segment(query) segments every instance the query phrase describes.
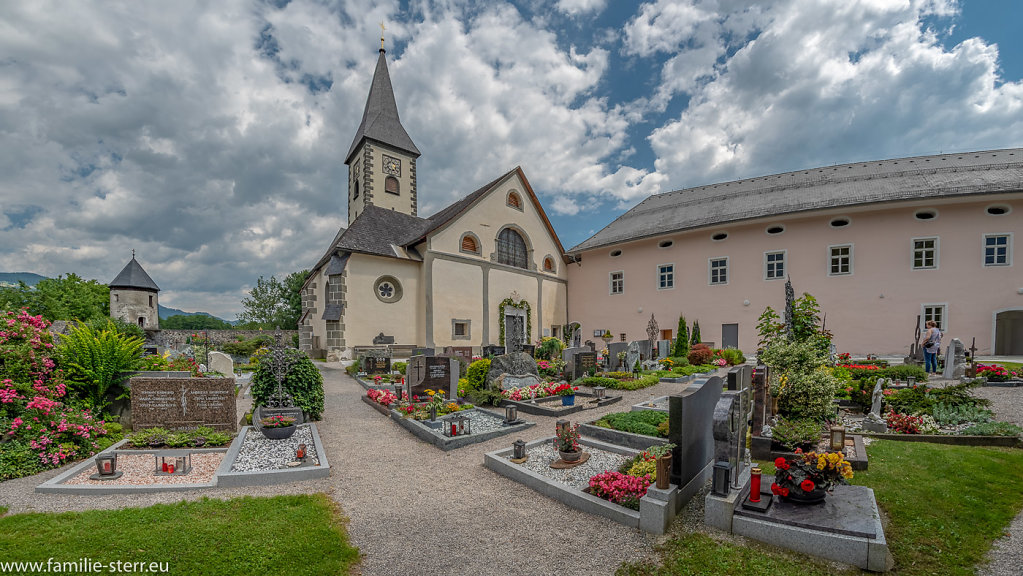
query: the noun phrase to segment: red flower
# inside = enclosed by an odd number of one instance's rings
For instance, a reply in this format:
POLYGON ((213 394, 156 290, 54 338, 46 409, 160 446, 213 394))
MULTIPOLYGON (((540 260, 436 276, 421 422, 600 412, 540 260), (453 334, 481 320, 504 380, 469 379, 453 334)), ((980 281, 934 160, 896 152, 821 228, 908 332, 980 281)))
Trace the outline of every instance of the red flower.
POLYGON ((777 483, 773 483, 772 482, 771 487, 772 494, 779 495, 781 494, 781 490, 777 483))
POLYGON ((810 492, 814 490, 815 486, 814 482, 809 479, 806 479, 801 482, 800 487, 806 492, 810 492))
POLYGON ((790 490, 786 487, 782 487, 779 491, 779 495, 785 497, 789 496, 790 490))
POLYGON ((781 468, 785 465, 785 461, 784 457, 779 457, 774 461, 775 465, 777 468, 781 468))
POLYGON ((779 466, 780 469, 785 470, 789 470, 791 466, 790 465, 787 461, 783 461, 781 466, 779 466))

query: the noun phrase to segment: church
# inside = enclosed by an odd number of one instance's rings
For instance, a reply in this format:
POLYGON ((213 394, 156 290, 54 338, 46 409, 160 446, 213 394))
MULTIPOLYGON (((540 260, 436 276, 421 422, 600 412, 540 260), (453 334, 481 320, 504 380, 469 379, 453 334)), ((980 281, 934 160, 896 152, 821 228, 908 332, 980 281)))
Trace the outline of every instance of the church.
POLYGON ((567 320, 567 274, 563 247, 522 169, 517 166, 429 217, 418 216, 416 167, 420 152, 401 124, 387 66, 385 49, 381 48, 362 119, 346 156, 348 220, 313 267, 302 289, 302 313, 299 323, 300 348, 312 357, 349 357, 353 348, 381 342, 425 347, 506 345, 506 334, 522 334, 522 343, 531 343, 544 336, 557 336, 567 320))

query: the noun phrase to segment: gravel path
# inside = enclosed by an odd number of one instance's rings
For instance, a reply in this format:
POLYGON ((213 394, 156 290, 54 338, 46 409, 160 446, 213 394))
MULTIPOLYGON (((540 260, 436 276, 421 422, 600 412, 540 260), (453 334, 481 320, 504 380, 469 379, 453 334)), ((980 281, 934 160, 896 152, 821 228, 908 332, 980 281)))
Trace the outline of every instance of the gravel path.
MULTIPOLYGON (((351 539, 364 555, 360 570, 364 576, 403 574, 507 575, 512 574, 582 576, 612 574, 621 563, 654 556, 653 545, 662 539, 570 508, 490 471, 483 467, 483 452, 507 447, 518 437, 528 442, 553 435, 556 418, 520 414, 538 426, 507 436, 447 452, 425 444, 362 402, 364 390, 335 364, 318 364, 324 374, 326 409, 318 428, 333 469, 331 478, 267 487, 222 488, 172 493, 93 496, 34 494, 34 487, 61 472, 55 469, 35 476, 0 483, 0 505, 8 506, 11 513, 136 507, 209 497, 218 498, 325 492, 334 497, 350 520, 348 527, 351 539)), ((1023 514, 1012 524, 1010 536, 997 542, 991 564, 982 568, 980 574, 995 576, 1017 574, 1023 547, 1023 514)), ((606 413, 627 410, 631 404, 680 390, 685 384, 662 384, 639 391, 608 391, 625 396, 620 403, 571 415, 572 422, 590 421, 606 413)), ((1023 389, 988 389, 982 395, 993 394, 998 418, 1023 423, 1023 389)), ((699 495, 683 513, 681 523, 688 530, 702 526, 702 501, 699 495)), ((247 408, 247 401, 239 400, 239 414, 247 408)))

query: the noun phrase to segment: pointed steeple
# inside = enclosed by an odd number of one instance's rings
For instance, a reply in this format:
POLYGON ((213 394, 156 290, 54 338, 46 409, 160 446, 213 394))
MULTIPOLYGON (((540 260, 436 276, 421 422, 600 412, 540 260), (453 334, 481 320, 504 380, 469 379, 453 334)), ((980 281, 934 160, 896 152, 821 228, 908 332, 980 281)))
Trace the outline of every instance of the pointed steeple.
POLYGON ((133 251, 132 258, 115 278, 109 284, 109 288, 123 288, 152 291, 157 292, 161 290, 145 271, 136 259, 133 251))
POLYGON ((381 47, 376 68, 361 123, 344 162, 349 163, 363 139, 370 139, 408 153, 415 157, 422 155, 401 124, 385 59, 385 50, 381 47))

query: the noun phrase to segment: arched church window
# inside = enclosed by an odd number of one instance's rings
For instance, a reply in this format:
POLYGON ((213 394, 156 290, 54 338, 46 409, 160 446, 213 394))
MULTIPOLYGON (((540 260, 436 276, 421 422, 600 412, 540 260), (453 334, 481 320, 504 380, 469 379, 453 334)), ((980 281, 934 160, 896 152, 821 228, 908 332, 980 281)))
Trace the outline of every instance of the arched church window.
POLYGON ((516 209, 522 210, 522 201, 520 195, 516 191, 512 191, 508 193, 507 201, 507 205, 516 209))
POLYGON ((385 180, 385 191, 389 193, 397 195, 400 194, 399 185, 398 179, 392 176, 388 176, 385 180))
POLYGON ((461 251, 466 253, 479 254, 480 252, 479 242, 471 233, 467 233, 462 237, 461 244, 461 251))
POLYGON ((497 259, 499 263, 522 268, 527 268, 527 261, 528 253, 525 242, 520 234, 513 229, 507 228, 500 232, 497 243, 497 259))

